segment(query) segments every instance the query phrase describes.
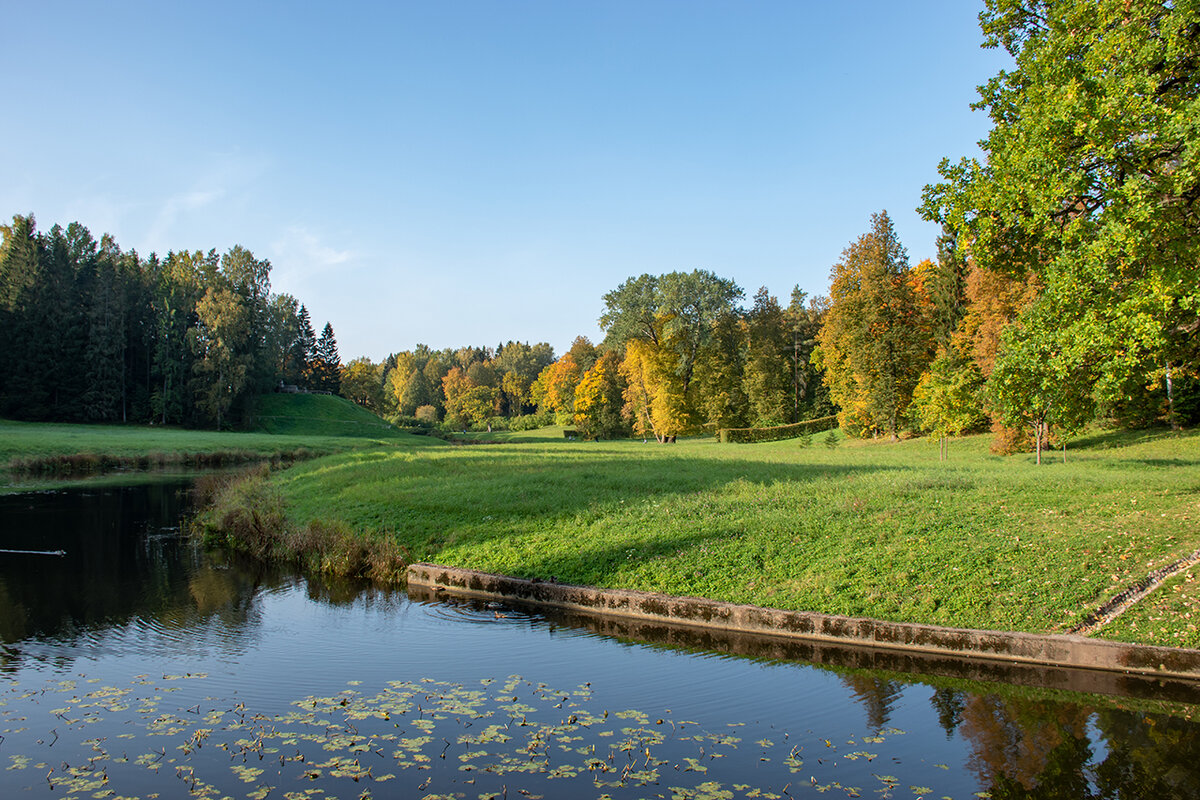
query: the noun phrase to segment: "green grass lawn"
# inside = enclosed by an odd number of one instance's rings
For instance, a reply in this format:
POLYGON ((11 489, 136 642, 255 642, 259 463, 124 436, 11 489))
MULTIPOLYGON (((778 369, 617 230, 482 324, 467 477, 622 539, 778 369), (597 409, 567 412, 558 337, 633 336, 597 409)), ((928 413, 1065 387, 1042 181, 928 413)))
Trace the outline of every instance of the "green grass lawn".
MULTIPOLYGON (((922 438, 898 443, 860 442, 818 433, 806 447, 799 440, 741 445, 696 438, 667 446, 633 440, 600 443, 565 440, 561 428, 469 435, 458 445, 386 429, 378 419, 334 397, 278 396, 260 406, 276 433, 220 433, 160 428, 0 423, 0 462, 92 451, 127 456, 161 452, 251 451, 266 456, 302 448, 326 455, 272 475, 292 524, 341 523, 365 535, 392 537, 412 559, 559 581, 691 595, 786 608, 968 627, 1060 632, 1148 572, 1200 549, 1200 432, 1097 433, 1072 444, 1065 465, 1055 452, 1039 468, 1028 455, 1000 457, 988 454, 989 436, 952 441, 949 461, 940 462, 936 443, 922 438)), ((1181 574, 1098 635, 1122 639, 1200 648, 1200 610, 1193 571, 1181 574)))
MULTIPOLYGON (((118 460, 161 455, 168 461, 185 454, 229 453, 264 458, 291 453, 328 454, 369 447, 401 446, 410 451, 428 447, 445 447, 445 443, 429 437, 413 436, 399 431, 371 413, 341 398, 316 395, 268 395, 262 397, 259 409, 265 412, 258 432, 217 432, 158 426, 33 423, 0 420, 0 492, 21 491, 31 484, 9 468, 13 465, 82 454, 103 456, 118 460)), ((42 481, 36 482, 39 487, 49 485, 42 481)))
MULTIPOLYGON (((844 441, 830 449, 820 433, 807 448, 794 441, 724 446, 708 438, 669 446, 631 441, 595 443, 563 441, 561 429, 475 437, 508 444, 430 448, 365 448, 299 465, 275 476, 293 521, 326 520, 393 537, 417 560, 560 581, 692 595, 779 607, 968 627, 1061 632, 1128 584, 1200 546, 1200 433, 1100 433, 1073 444, 1065 465, 1056 454, 1039 468, 1030 456, 999 457, 988 454, 988 436, 953 441, 948 462, 939 462, 936 443, 921 438, 896 444, 844 441)), ((1157 626, 1113 626, 1100 635, 1200 647, 1196 621, 1170 597, 1189 598, 1187 592, 1164 592, 1157 626)))
POLYGON ((378 416, 350 401, 336 396, 300 394, 270 394, 260 396, 257 400, 253 422, 254 429, 276 435, 372 438, 377 439, 393 439, 405 435, 378 416))

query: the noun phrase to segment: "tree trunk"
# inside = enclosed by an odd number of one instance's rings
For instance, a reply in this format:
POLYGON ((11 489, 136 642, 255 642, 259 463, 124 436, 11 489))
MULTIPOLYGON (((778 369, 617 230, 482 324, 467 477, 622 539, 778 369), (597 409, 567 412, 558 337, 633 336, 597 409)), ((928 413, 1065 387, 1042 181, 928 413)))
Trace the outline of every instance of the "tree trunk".
POLYGON ((1173 396, 1173 385, 1172 374, 1169 362, 1165 366, 1165 377, 1168 406, 1168 419, 1173 431, 1180 431, 1180 426, 1174 409, 1173 396))

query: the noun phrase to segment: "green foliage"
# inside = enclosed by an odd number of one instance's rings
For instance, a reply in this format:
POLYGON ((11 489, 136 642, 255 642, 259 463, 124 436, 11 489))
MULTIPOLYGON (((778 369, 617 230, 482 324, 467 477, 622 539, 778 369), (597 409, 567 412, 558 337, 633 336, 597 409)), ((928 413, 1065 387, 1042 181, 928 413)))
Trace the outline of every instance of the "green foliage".
POLYGON ((622 414, 624 402, 623 393, 628 386, 620 372, 621 359, 613 350, 602 355, 582 377, 575 390, 574 421, 583 437, 589 439, 606 439, 629 435, 630 427, 622 414))
POLYGON ((735 303, 744 293, 735 283, 704 270, 695 270, 690 273, 673 272, 658 276, 644 275, 628 280, 604 296, 606 310, 599 321, 606 334, 605 345, 616 350, 635 340, 647 343, 656 350, 669 347, 660 359, 680 377, 683 394, 687 396, 698 354, 711 338, 713 325, 722 316, 733 312, 735 303))
POLYGON ((744 383, 745 369, 745 322, 736 315, 726 313, 714 323, 710 342, 698 353, 693 382, 693 409, 704 424, 718 427, 740 427, 746 425, 749 409, 744 383))
POLYGON ((819 335, 822 362, 831 399, 841 407, 841 427, 866 433, 881 431, 897 439, 904 415, 922 371, 930 359, 930 344, 911 284, 906 249, 899 243, 886 211, 872 216, 872 229, 850 245, 831 272, 831 304, 819 335))
POLYGON ((832 415, 827 417, 808 420, 791 424, 761 428, 721 428, 717 436, 722 443, 747 443, 777 441, 798 438, 805 439, 801 443, 806 446, 811 442, 812 433, 835 429, 838 425, 838 416, 832 415))
POLYGON ((31 420, 150 422, 224 427, 244 420, 257 393, 267 391, 300 369, 295 358, 305 310, 292 297, 270 294, 270 264, 237 245, 221 256, 214 251, 174 252, 143 259, 134 252, 123 252, 109 235, 98 241, 78 222, 38 233, 33 218, 16 216, 12 225, 0 226, 0 342, 0 415, 31 420))
POLYGON ((1024 315, 1021 323, 1009 327, 1005 332, 1002 348, 988 385, 991 401, 1005 424, 1015 427, 1032 428, 1038 463, 1052 425, 1060 437, 1068 437, 1076 433, 1092 418, 1095 409, 1093 396, 1086 389, 1091 383, 1093 364, 1089 359, 1087 346, 1077 342, 1075 347, 1065 348, 1057 340, 1056 322, 1059 317, 1050 310, 1044 299, 1024 315))
POLYGON ((221 429, 235 400, 247 385, 250 364, 251 314, 239 295, 229 289, 209 289, 196 307, 197 325, 188 332, 188 339, 194 358, 194 382, 198 408, 221 429))
POLYGON ((961 353, 958 348, 942 349, 915 389, 910 411, 922 430, 941 439, 979 430, 985 423, 986 417, 983 401, 983 378, 975 362, 961 353))
POLYGON ((539 429, 553 424, 553 415, 537 413, 524 415, 512 418, 509 422, 509 430, 514 431, 526 431, 539 429))
POLYGON ((267 481, 269 470, 263 468, 249 472, 203 477, 197 490, 201 509, 192 522, 193 530, 206 544, 244 553, 256 559, 294 562, 311 572, 349 578, 368 578, 381 583, 392 584, 402 582, 407 564, 403 553, 395 542, 385 537, 356 535, 343 523, 312 520, 301 526, 289 525, 283 499, 277 488, 267 481))
POLYGON ((340 379, 342 396, 360 405, 378 415, 382 415, 384 408, 384 388, 382 380, 382 365, 376 365, 364 356, 352 360, 341 369, 340 379))
POLYGON ((755 295, 753 308, 746 315, 747 346, 742 385, 745 390, 750 419, 758 426, 780 425, 790 419, 793 402, 792 372, 786 356, 793 344, 793 337, 783 310, 776 299, 763 286, 755 295))
POLYGON ((316 344, 314 357, 310 365, 309 379, 311 388, 318 391, 325 391, 335 394, 340 394, 340 375, 341 363, 333 330, 331 324, 326 323, 316 344))
MULTIPOLYGON (((1200 286, 1195 271, 1200 259, 1200 134, 1200 38, 1195 31, 1200 8, 1195 1, 1168 3, 1145 0, 989 0, 981 21, 987 47, 1003 46, 1016 64, 981 87, 977 107, 988 111, 994 126, 982 144, 986 160, 942 161, 943 182, 926 187, 922 213, 956 228, 966 251, 984 268, 1038 276, 1044 300, 1021 323, 1038 329, 1036 348, 1024 334, 1008 340, 1026 352, 1012 355, 1004 372, 1010 385, 995 392, 1016 402, 1044 399, 1065 369, 1048 355, 1061 351, 1088 368, 1071 377, 1082 382, 1078 390, 1111 404, 1131 382, 1147 384, 1170 364, 1194 374, 1200 364, 1200 286), (1017 378, 1016 363, 1042 375, 1017 378)), ((1030 407, 1025 416, 1038 417, 1043 413, 1030 407)))

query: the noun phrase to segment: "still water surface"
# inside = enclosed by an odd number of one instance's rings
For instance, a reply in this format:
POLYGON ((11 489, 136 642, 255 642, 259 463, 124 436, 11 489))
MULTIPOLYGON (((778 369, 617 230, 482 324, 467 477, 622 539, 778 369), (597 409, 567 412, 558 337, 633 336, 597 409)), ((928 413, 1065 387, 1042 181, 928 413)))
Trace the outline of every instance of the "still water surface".
POLYGON ((1189 702, 1129 699, 720 653, 604 635, 581 620, 492 604, 429 600, 347 584, 324 584, 204 552, 179 535, 187 485, 162 484, 0 496, 0 550, 66 550, 66 556, 0 554, 0 797, 467 798, 785 798, 789 797, 958 798, 1200 798, 1200 730, 1189 702))

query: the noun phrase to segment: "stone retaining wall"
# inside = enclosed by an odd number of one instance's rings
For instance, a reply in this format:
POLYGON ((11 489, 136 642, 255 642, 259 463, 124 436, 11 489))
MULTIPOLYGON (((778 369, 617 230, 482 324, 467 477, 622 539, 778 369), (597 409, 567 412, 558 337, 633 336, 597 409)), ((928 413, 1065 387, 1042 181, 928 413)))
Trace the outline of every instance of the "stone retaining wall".
POLYGON ((408 567, 409 584, 471 597, 515 600, 591 613, 766 636, 819 641, 966 658, 1137 674, 1200 681, 1200 650, 1152 646, 1103 641, 1068 635, 1047 635, 952 628, 766 608, 704 599, 625 590, 610 590, 521 579, 469 570, 419 563, 408 567))

